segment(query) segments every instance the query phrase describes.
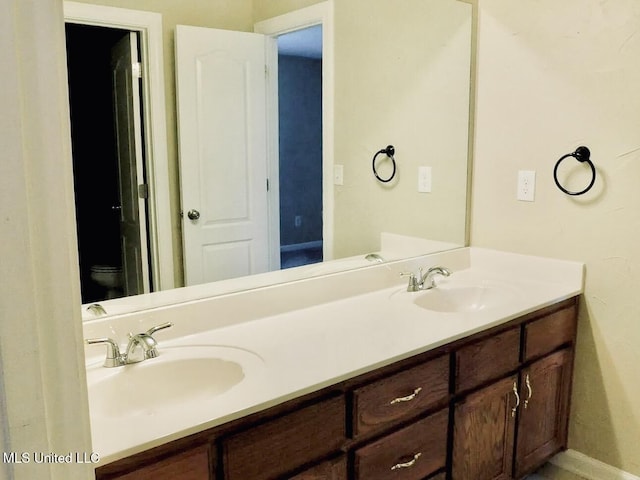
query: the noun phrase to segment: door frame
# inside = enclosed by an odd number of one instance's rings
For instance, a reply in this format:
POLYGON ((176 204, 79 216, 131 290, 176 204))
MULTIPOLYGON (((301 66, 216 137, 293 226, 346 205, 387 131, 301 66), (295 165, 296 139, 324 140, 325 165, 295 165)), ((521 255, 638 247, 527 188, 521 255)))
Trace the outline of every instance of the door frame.
POLYGON ((268 149, 267 158, 270 183, 269 210, 270 232, 270 242, 279 247, 279 186, 278 175, 279 171, 278 140, 278 112, 277 91, 278 85, 277 66, 277 37, 286 33, 321 24, 323 29, 322 94, 322 119, 323 125, 322 194, 323 244, 323 260, 332 260, 334 255, 334 195, 333 172, 334 132, 334 44, 333 2, 329 0, 256 23, 253 31, 270 37, 267 49, 268 72, 267 81, 268 102, 267 107, 268 149))
POLYGON ((149 263, 155 291, 175 288, 174 271, 173 240, 171 222, 170 188, 166 128, 166 112, 164 74, 162 15, 158 13, 74 2, 64 0, 64 22, 71 23, 121 29, 137 32, 139 36, 143 87, 142 91, 143 121, 145 134, 143 140, 146 155, 145 164, 149 191, 147 209, 148 215, 149 263))

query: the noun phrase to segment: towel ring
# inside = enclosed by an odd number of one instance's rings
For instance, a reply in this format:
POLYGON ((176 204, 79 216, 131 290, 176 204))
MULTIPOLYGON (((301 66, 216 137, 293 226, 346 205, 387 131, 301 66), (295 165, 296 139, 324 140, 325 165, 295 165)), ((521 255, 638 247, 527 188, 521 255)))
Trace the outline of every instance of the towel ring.
POLYGON ((596 179, 596 170, 594 165, 590 159, 590 150, 584 146, 579 146, 574 152, 565 155, 560 158, 555 165, 553 174, 555 182, 558 188, 566 194, 575 196, 584 194, 592 188, 596 179), (577 160, 582 163, 586 162, 592 170, 592 179, 586 188, 580 191, 574 192, 568 190, 561 185, 557 177, 557 171, 561 162, 568 157, 573 157, 577 160))
POLYGON ((395 149, 392 145, 388 145, 387 147, 378 151, 374 156, 372 162, 372 169, 375 176, 380 182, 387 183, 391 181, 395 177, 396 171, 396 163, 394 157, 395 149), (384 153, 392 161, 393 169, 390 177, 385 179, 380 177, 377 172, 376 167, 376 160, 377 156, 384 153))

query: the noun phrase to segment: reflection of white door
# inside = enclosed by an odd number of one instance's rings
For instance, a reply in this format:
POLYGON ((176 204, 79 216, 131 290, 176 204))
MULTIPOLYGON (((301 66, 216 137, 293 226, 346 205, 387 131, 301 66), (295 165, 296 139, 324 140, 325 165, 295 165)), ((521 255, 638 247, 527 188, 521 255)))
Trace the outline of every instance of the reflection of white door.
POLYGON ((265 37, 257 34, 195 27, 176 26, 176 65, 181 197, 183 212, 183 226, 185 285, 191 285, 268 271, 267 168, 266 90, 265 81, 265 37))
POLYGON ((149 272, 145 214, 145 195, 140 195, 139 186, 144 180, 140 100, 139 69, 136 33, 131 32, 113 47, 111 64, 112 72, 119 177, 120 199, 120 217, 123 265, 124 291, 125 295, 133 295, 149 291, 149 272))

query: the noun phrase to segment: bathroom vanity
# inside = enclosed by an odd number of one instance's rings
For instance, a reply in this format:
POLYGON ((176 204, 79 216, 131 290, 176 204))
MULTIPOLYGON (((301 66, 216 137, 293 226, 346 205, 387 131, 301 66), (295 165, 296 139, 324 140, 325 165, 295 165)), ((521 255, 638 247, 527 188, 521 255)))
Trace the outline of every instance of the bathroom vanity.
MULTIPOLYGON (((446 265, 455 272, 450 279, 442 279, 434 291, 407 293, 396 275, 414 265, 378 266, 333 277, 329 281, 364 289, 363 293, 343 292, 343 298, 312 302, 313 306, 293 309, 263 318, 222 326, 185 335, 178 330, 166 349, 215 341, 225 345, 245 339, 242 347, 260 354, 263 367, 247 365, 244 377, 228 390, 184 408, 186 418, 196 409, 211 410, 208 420, 161 434, 150 434, 146 441, 128 440, 130 445, 105 439, 117 432, 124 439, 128 438, 116 422, 101 423, 102 412, 92 396, 92 367, 88 367, 91 414, 95 417, 94 448, 104 459, 96 470, 96 479, 130 479, 241 480, 285 478, 300 480, 454 479, 470 480, 522 478, 566 446, 579 293, 582 289, 582 265, 473 249, 462 249, 413 260, 418 265, 446 265), (100 444, 115 451, 108 456, 99 450, 100 444), (242 390, 253 382, 259 384, 255 390, 242 390), (373 289, 375 282, 394 284, 373 289), (260 341, 271 344, 261 350, 260 341)), ((151 424, 172 423, 162 409, 151 412, 140 411, 127 421, 133 431, 143 422, 151 424)), ((165 320, 164 312, 154 312, 152 321, 165 320)), ((305 289, 313 285, 276 287, 305 289)), ((119 319, 111 319, 112 332, 119 319)))

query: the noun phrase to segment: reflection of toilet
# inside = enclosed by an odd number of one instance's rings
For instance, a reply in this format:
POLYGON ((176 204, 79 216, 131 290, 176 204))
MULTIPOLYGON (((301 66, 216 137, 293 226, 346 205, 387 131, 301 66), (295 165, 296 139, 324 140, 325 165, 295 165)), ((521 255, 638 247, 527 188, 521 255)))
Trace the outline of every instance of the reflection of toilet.
POLYGON ((95 265, 90 268, 91 275, 91 279, 98 284, 107 289, 106 298, 107 299, 117 298, 123 295, 121 288, 123 283, 122 276, 122 269, 119 267, 108 265, 95 265))

